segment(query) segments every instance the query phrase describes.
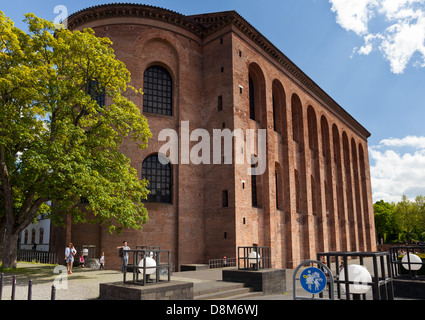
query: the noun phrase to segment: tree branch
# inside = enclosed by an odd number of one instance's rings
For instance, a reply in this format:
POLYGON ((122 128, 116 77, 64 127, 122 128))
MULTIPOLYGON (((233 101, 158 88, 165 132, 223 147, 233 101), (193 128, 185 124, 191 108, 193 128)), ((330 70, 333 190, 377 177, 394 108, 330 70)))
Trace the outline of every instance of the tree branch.
POLYGON ((49 200, 49 198, 45 197, 41 197, 34 201, 28 212, 28 213, 25 218, 22 222, 18 224, 17 229, 18 232, 20 232, 26 228, 32 221, 36 216, 39 209, 41 205, 49 200))

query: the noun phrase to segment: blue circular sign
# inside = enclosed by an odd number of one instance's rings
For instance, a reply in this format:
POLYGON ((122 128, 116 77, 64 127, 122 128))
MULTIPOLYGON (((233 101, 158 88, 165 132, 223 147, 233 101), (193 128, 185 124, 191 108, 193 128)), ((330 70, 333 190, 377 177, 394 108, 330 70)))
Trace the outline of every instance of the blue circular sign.
POLYGON ((323 271, 319 269, 314 267, 311 267, 306 269, 301 273, 300 278, 300 283, 304 290, 312 294, 316 294, 320 293, 326 288, 327 280, 325 275, 323 271))

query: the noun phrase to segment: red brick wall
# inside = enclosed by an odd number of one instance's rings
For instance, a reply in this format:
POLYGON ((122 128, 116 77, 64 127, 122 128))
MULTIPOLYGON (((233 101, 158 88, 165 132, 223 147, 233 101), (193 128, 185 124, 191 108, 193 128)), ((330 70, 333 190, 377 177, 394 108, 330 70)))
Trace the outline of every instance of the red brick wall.
MULTIPOLYGON (((157 153, 164 142, 158 142, 158 133, 165 128, 175 129, 179 134, 181 121, 189 121, 191 131, 198 128, 208 129, 212 138, 213 129, 267 129, 267 169, 263 175, 257 177, 258 207, 253 209, 251 199, 251 178, 247 172, 251 164, 201 165, 173 164, 173 204, 146 204, 150 218, 142 231, 126 230, 119 236, 108 234, 103 226, 72 226, 71 237, 75 244, 96 244, 106 255, 107 267, 120 268, 116 247, 126 239, 130 246, 143 245, 160 246, 171 251, 173 265, 178 266, 187 263, 207 263, 208 259, 237 256, 237 246, 270 246, 273 267, 293 267, 306 259, 315 258, 316 252, 335 250, 376 250, 375 241, 367 144, 367 139, 342 112, 337 112, 259 45, 239 27, 230 23, 202 36, 166 19, 128 16, 89 20, 77 28, 92 27, 98 36, 107 36, 112 40, 117 57, 126 64, 132 75, 132 86, 143 88, 143 71, 151 65, 161 65, 171 73, 174 86, 174 111, 172 117, 146 114, 153 135, 147 150, 140 151, 130 140, 124 142, 121 148, 141 175, 142 161, 150 154, 157 153), (249 93, 248 76, 251 72, 256 84, 257 122, 249 118, 249 93), (228 207, 222 207, 222 190, 228 191, 228 207), (273 122, 273 95, 275 99, 277 123, 275 132, 273 122), (276 205, 276 171, 278 178, 279 206, 276 205), (222 111, 217 108, 218 96, 222 97, 222 111), (297 131, 298 143, 293 140, 293 130, 297 131), (298 188, 294 171, 298 171, 298 188)), ((142 110, 142 96, 131 98, 142 110)), ((242 151, 234 148, 234 155, 242 151)), ((190 142, 191 148, 198 143, 190 142)))

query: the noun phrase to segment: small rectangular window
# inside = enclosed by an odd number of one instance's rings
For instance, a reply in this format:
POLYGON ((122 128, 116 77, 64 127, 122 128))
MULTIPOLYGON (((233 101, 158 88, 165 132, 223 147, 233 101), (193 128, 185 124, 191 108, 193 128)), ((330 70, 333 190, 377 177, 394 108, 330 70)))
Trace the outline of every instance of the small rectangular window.
POLYGON ((222 96, 219 96, 218 99, 218 105, 217 103, 218 111, 224 110, 223 109, 223 101, 222 96))
POLYGON ((223 190, 222 193, 222 207, 228 207, 228 190, 223 190))

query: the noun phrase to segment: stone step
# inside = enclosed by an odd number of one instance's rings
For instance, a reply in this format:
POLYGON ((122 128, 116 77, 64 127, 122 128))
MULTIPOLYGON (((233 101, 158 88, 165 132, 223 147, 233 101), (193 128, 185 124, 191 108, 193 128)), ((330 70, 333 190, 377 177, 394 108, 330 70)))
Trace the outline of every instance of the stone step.
POLYGON ((215 292, 200 295, 194 296, 194 300, 205 300, 220 299, 224 299, 226 298, 231 299, 234 297, 238 296, 242 296, 246 294, 251 293, 253 289, 252 288, 240 287, 241 288, 232 289, 228 289, 228 288, 215 292))
POLYGON ((252 298, 260 296, 264 295, 263 294, 263 292, 257 291, 253 291, 246 293, 232 296, 218 299, 216 300, 244 300, 248 298, 252 298))
POLYGON ((195 284, 194 289, 194 296, 200 296, 219 292, 224 291, 242 288, 244 288, 244 284, 242 283, 225 282, 221 281, 217 281, 215 282, 209 282, 205 284, 195 284))

